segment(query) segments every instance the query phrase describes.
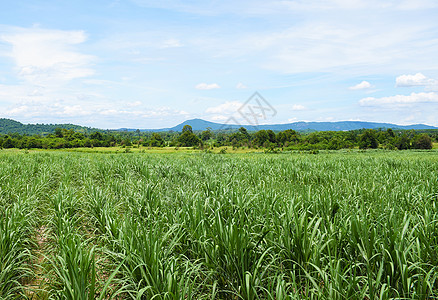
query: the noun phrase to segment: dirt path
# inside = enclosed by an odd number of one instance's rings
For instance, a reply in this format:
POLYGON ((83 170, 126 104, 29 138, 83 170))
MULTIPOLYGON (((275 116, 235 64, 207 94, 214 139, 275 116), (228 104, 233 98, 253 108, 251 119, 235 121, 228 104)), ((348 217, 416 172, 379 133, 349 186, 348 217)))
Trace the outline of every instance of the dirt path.
POLYGON ((46 258, 44 254, 46 252, 48 244, 48 234, 46 226, 42 226, 36 230, 36 235, 37 247, 34 253, 34 270, 35 276, 25 286, 25 293, 28 299, 47 299, 47 291, 43 288, 47 285, 48 281, 44 271, 44 265, 46 258))

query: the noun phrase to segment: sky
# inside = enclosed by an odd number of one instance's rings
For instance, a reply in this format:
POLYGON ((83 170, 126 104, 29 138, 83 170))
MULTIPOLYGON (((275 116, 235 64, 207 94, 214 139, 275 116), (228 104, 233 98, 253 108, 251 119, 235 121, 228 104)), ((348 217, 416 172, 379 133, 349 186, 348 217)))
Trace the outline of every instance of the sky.
POLYGON ((188 119, 199 118, 220 123, 249 124, 240 112, 254 93, 258 92, 272 110, 270 114, 257 114, 259 124, 275 124, 302 121, 357 121, 388 122, 402 125, 419 123, 438 126, 438 0, 224 0, 220 1, 176 0, 151 1, 147 0, 43 0, 0 1, 0 118, 9 118, 25 123, 69 123, 100 128, 135 128, 146 129, 172 127, 188 119))

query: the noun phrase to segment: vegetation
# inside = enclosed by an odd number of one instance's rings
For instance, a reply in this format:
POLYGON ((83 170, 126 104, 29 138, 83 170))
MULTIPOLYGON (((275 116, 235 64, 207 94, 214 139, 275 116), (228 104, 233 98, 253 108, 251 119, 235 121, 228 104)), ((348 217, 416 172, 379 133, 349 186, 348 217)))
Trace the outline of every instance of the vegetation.
POLYGON ((434 299, 438 297, 438 167, 437 152, 389 151, 376 150, 327 152, 276 154, 217 155, 205 153, 157 155, 149 154, 93 154, 54 152, 4 151, 0 152, 0 298, 77 299, 406 299, 434 299))
POLYGON ((237 131, 222 131, 214 132, 208 129, 201 132, 194 133, 190 125, 183 126, 182 133, 174 132, 133 132, 121 132, 117 131, 107 132, 96 131, 88 133, 83 133, 78 131, 56 128, 52 134, 27 136, 16 133, 5 135, 0 135, 0 148, 43 149, 110 147, 120 146, 127 147, 138 146, 151 147, 194 147, 200 149, 225 146, 269 149, 280 148, 284 150, 333 150, 359 148, 364 149, 373 149, 377 148, 406 150, 407 149, 432 149, 433 142, 438 140, 438 130, 400 131, 395 132, 391 129, 383 130, 359 130, 344 132, 335 131, 300 133, 290 129, 276 133, 271 130, 261 130, 254 132, 248 132, 243 126, 237 131))
POLYGON ((200 139, 194 134, 191 126, 189 125, 185 125, 182 130, 182 134, 178 137, 177 141, 179 146, 188 147, 200 145, 202 143, 200 139))

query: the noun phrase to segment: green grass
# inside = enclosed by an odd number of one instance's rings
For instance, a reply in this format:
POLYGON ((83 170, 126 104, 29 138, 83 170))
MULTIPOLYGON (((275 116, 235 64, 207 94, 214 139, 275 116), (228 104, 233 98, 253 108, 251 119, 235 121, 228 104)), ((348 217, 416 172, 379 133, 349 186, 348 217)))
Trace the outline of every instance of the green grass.
POLYGON ((0 151, 0 299, 26 298, 34 281, 44 282, 36 293, 40 299, 379 299, 437 299, 438 290, 438 153, 434 151, 322 151, 317 155, 302 153, 264 154, 260 153, 214 154, 173 150, 178 153, 144 153, 114 154, 30 151, 0 151), (47 235, 42 243, 37 233, 46 228, 47 235))

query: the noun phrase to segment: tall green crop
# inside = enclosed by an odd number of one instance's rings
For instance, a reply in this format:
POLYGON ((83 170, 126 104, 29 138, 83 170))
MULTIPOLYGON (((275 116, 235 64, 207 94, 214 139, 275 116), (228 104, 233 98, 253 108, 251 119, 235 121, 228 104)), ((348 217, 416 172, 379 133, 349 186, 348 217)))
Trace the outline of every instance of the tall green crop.
POLYGON ((34 282, 42 282, 38 295, 66 299, 116 298, 121 299, 434 299, 438 297, 438 152, 353 151, 319 152, 316 156, 302 153, 222 155, 194 153, 190 154, 94 154, 54 152, 14 153, 0 151, 0 268, 0 275, 10 280, 0 280, 0 294, 3 298, 26 297, 34 287, 34 282), (47 233, 42 242, 37 236, 43 230, 47 233))

